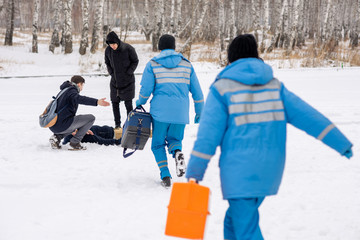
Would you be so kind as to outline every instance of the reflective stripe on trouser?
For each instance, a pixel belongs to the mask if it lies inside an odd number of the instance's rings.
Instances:
[[[229,205],[224,221],[224,239],[231,240],[264,240],[259,226],[259,214],[258,209],[265,197],[259,197],[257,198],[244,198],[228,199]]]
[[[172,124],[160,122],[153,120],[152,125],[153,131],[152,144],[151,148],[158,166],[160,170],[160,178],[167,176],[171,177],[168,167],[167,157],[165,147],[166,145],[168,148],[169,154],[174,154],[174,150],[182,150],[182,142],[184,134],[185,124]]]

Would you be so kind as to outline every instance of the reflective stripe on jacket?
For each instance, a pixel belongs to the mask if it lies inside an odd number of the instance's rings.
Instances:
[[[224,199],[244,197],[258,197],[276,194],[280,185],[285,164],[286,136],[286,124],[289,123],[321,141],[342,154],[352,145],[349,141],[327,118],[294,94],[287,90],[283,84],[272,76],[272,68],[260,60],[250,58],[239,60],[231,64],[220,73],[210,89],[201,118],[196,141],[188,165],[186,177],[202,180],[209,161],[215,153],[217,146],[221,146],[221,151],[219,163],[222,190]]]
[[[189,123],[189,92],[191,92],[193,100],[194,100],[195,112],[200,114],[204,103],[203,94],[195,72],[190,62],[180,54],[172,50],[163,50],[160,54],[152,59],[147,65],[144,71],[141,83],[141,87],[139,95],[140,104],[145,104],[152,94],[153,97],[151,101],[150,113],[155,120],[161,122],[179,124],[185,124]]]

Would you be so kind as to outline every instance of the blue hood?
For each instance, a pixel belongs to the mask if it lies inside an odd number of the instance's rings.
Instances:
[[[173,50],[170,50],[169,49],[161,51],[161,53],[153,58],[151,59],[154,61],[158,63],[167,68],[175,68],[183,59],[187,61],[189,61],[180,53],[178,53]]]
[[[245,59],[240,59],[232,63],[225,68],[218,75],[217,79],[221,79],[225,78],[241,82],[242,83],[248,85],[260,84],[261,85],[268,83],[273,77],[273,73],[272,68],[261,60],[256,58],[243,58]]]

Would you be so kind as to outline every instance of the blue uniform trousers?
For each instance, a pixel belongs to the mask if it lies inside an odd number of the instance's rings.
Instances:
[[[259,197],[257,198],[244,198],[228,199],[229,207],[226,213],[224,224],[224,239],[229,240],[264,240],[259,226],[259,214],[258,209],[265,197]]]
[[[160,170],[160,178],[162,179],[165,177],[171,177],[168,167],[167,157],[166,153],[165,146],[167,146],[169,154],[174,155],[175,150],[182,150],[182,142],[184,135],[185,124],[173,124],[160,122],[153,119],[152,124],[153,133],[152,140],[152,144],[151,148],[158,166]]]

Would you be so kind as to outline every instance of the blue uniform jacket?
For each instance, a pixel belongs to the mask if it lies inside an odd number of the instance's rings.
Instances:
[[[218,145],[221,149],[219,164],[222,190],[224,199],[247,197],[258,197],[276,194],[280,185],[285,164],[286,134],[286,124],[289,123],[311,135],[343,155],[352,145],[333,123],[312,107],[287,89],[281,82],[274,78],[271,67],[259,59],[251,58],[236,60],[224,69],[217,77],[210,89],[201,118],[197,138],[189,162],[186,177],[202,180],[209,161],[215,152]]]
[[[147,64],[142,77],[139,99],[141,105],[145,104],[152,94],[153,96],[151,101],[150,112],[152,116],[156,121],[175,124],[185,124],[189,123],[189,92],[191,92],[194,103],[196,114],[200,114],[204,104],[203,94],[195,72],[190,62],[179,53],[178,53],[173,50],[163,50],[159,55],[155,57]]]
[[[75,84],[69,81],[65,81],[60,87],[61,91],[65,88],[70,87],[70,89],[65,92],[57,101],[57,112],[63,110],[58,114],[58,118],[55,125],[49,129],[55,133],[59,133],[69,128],[73,121],[77,111],[79,104],[97,106],[97,99],[79,95],[79,90]]]

